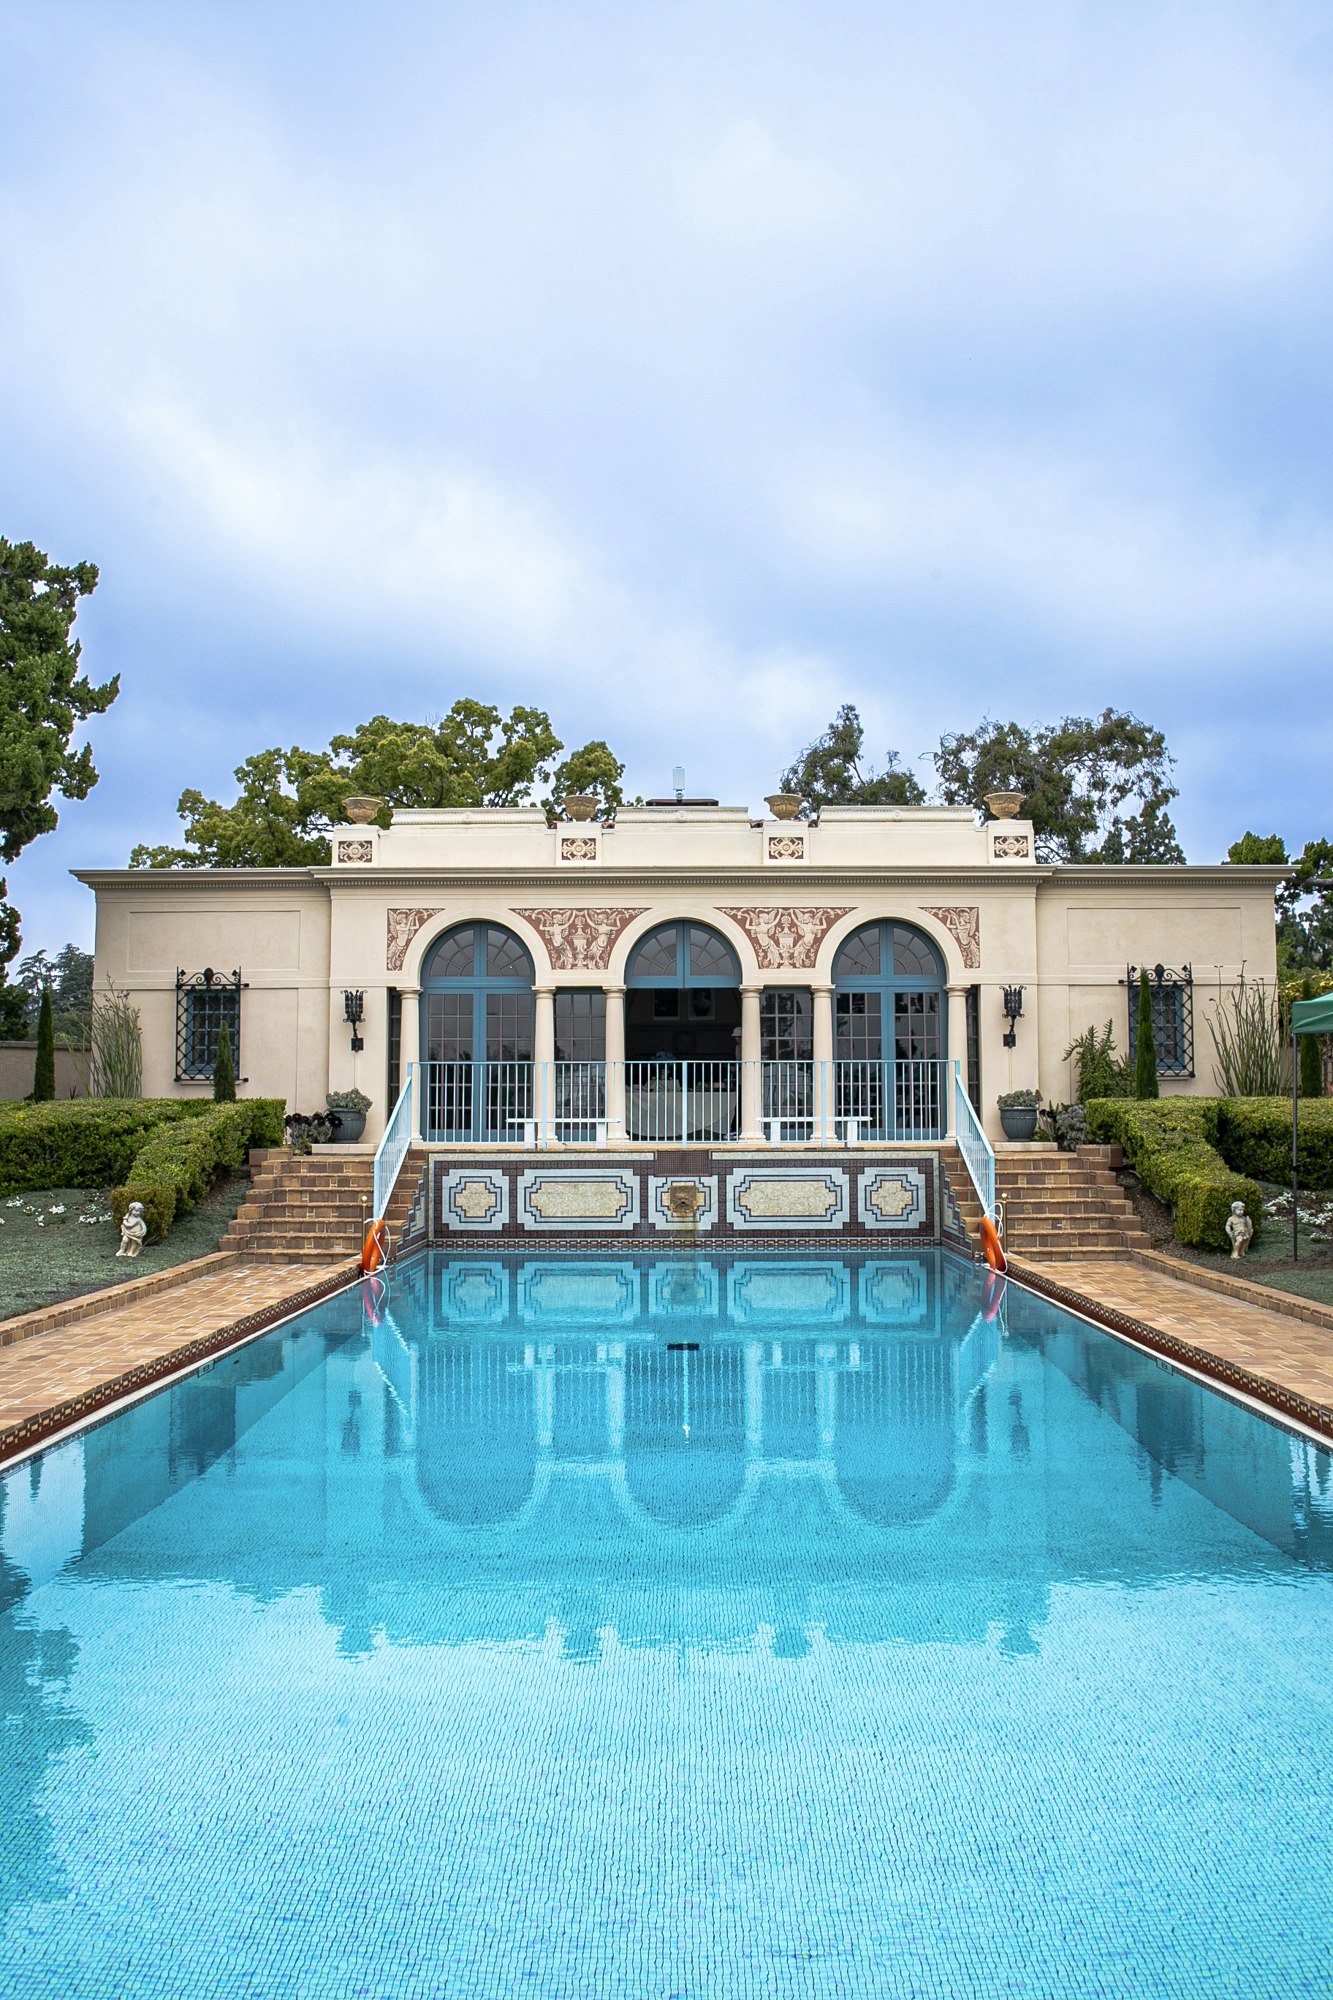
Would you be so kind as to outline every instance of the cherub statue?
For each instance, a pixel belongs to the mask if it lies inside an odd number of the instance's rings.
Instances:
[[[140,1254],[148,1232],[142,1203],[135,1201],[129,1204],[121,1221],[121,1242],[116,1254],[117,1258],[137,1258]]]
[[[1241,1259],[1249,1249],[1254,1233],[1254,1226],[1242,1201],[1238,1200],[1232,1202],[1229,1218],[1225,1226],[1226,1233],[1232,1245],[1231,1255],[1233,1260]]]

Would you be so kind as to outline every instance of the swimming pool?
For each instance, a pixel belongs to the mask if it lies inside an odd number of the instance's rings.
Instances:
[[[990,1321],[974,1271],[938,1252],[924,1257],[427,1257],[403,1268],[374,1312],[352,1291],[13,1472],[4,1480],[0,1628],[0,1990],[13,1999],[236,2000],[513,2000],[513,1996],[1186,1996],[1326,1994],[1333,1920],[1333,1468],[1328,1455],[1013,1287]]]

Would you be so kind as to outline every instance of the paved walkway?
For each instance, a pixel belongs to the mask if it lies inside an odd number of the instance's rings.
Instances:
[[[1258,1378],[1333,1414],[1333,1327],[1311,1323],[1286,1312],[1221,1294],[1148,1268],[1129,1258],[1041,1264],[1022,1257],[1015,1259],[1015,1275],[1028,1268],[1046,1283],[1073,1291]]]
[[[349,1263],[314,1264],[307,1262],[230,1263],[161,1294],[103,1308],[88,1317],[0,1348],[0,1462],[39,1438],[172,1370],[174,1356],[181,1365],[206,1357],[210,1344],[227,1345],[226,1332],[255,1315],[275,1314],[282,1305],[352,1275]]]

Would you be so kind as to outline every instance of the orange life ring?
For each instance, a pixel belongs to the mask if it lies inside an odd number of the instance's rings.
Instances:
[[[363,1275],[368,1275],[387,1259],[390,1240],[386,1222],[382,1218],[375,1221],[368,1232],[361,1255],[360,1268]]]
[[[997,1228],[989,1216],[983,1215],[980,1225],[980,1236],[986,1260],[993,1272],[1003,1274],[1007,1268],[1007,1260]]]
[[[985,1282],[982,1315],[985,1322],[991,1324],[997,1319],[1004,1301],[1007,1281],[1004,1275],[993,1270],[988,1270]]]
[[[387,1286],[382,1276],[374,1275],[361,1278],[361,1289],[363,1313],[373,1327],[379,1328],[383,1323],[383,1315],[388,1295]]]

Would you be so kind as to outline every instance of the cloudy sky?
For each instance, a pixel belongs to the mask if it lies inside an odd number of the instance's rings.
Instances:
[[[102,568],[78,627],[93,674],[122,673],[121,699],[92,729],[102,784],[9,872],[30,947],[91,940],[91,900],[64,871],[123,862],[136,839],[171,839],[182,786],[226,797],[234,764],[269,743],[317,745],[375,711],[422,717],[464,694],[547,706],[567,744],[604,734],[648,793],[684,763],[690,788],[753,804],[844,699],[859,703],[873,744],[917,759],[948,729],[1126,705],[1164,728],[1178,760],[1178,824],[1191,859],[1215,860],[1246,826],[1297,841],[1330,832],[1328,663],[1333,639],[1333,342],[1333,11],[1301,2],[919,5],[887,0],[573,0],[344,4],[344,0],[0,0],[6,82],[0,134],[0,532]]]

